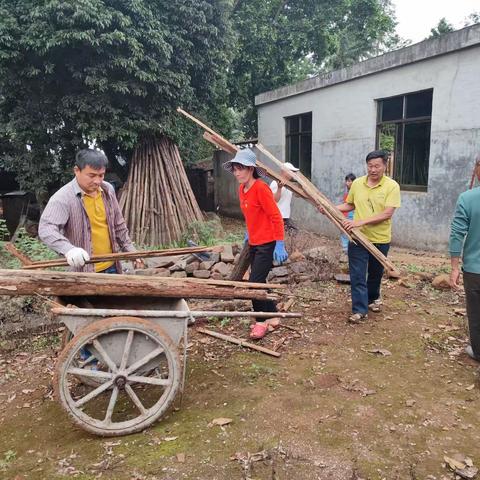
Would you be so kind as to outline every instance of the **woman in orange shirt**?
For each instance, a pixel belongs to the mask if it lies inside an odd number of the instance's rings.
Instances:
[[[260,168],[256,166],[256,155],[250,148],[239,151],[231,161],[224,163],[224,168],[233,174],[239,183],[239,191],[240,207],[245,218],[247,230],[246,239],[250,246],[250,258],[251,270],[249,282],[265,283],[274,261],[281,263],[288,258],[284,243],[284,230],[283,219],[269,187],[265,182],[258,180],[260,176],[265,176],[265,172]],[[263,338],[270,329],[279,325],[279,318],[272,318],[265,321],[258,319],[255,324],[251,326],[250,338],[255,339]],[[254,312],[277,312],[276,305],[273,301],[265,300],[252,300]]]

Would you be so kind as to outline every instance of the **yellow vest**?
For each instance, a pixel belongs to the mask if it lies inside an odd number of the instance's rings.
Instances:
[[[112,249],[109,232],[105,208],[101,191],[100,189],[95,198],[85,194],[83,196],[83,201],[86,212],[90,222],[91,230],[92,254],[95,255],[100,255],[112,253]],[[112,266],[116,262],[111,261],[107,262],[95,263],[95,271],[100,272]]]
[[[400,193],[400,188],[397,182],[390,178],[384,175],[378,184],[373,187],[368,186],[367,181],[367,176],[363,176],[356,179],[352,184],[346,202],[355,205],[354,220],[360,220],[367,219],[384,211],[388,207],[400,208],[401,204]],[[380,223],[367,225],[360,228],[363,234],[373,243],[385,244],[391,242],[391,227],[392,225],[391,218]]]

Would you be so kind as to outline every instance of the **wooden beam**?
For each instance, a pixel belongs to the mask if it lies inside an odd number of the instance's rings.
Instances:
[[[265,170],[268,176],[285,184],[285,187],[311,203],[319,210],[323,210],[327,218],[344,234],[348,237],[350,241],[357,242],[366,248],[385,268],[390,276],[397,277],[401,274],[390,260],[377,249],[358,228],[348,232],[343,226],[344,216],[327,197],[321,192],[304,176],[299,172],[289,172],[292,179],[286,182],[282,176],[257,159],[257,165]],[[238,148],[195,117],[178,107],[177,111],[190,119],[209,133],[205,138],[226,151],[230,153],[236,152]],[[284,164],[279,160],[260,143],[256,143],[255,148],[265,155],[277,166],[282,170]]]
[[[239,299],[278,300],[278,296],[270,292],[270,288],[277,288],[277,285],[271,287],[267,284],[254,284],[246,282],[234,282],[218,280],[205,280],[186,278],[156,277],[135,275],[116,275],[96,273],[62,272],[15,270],[0,270],[0,294],[9,296],[38,294],[42,295],[75,296],[121,296],[176,298]]]

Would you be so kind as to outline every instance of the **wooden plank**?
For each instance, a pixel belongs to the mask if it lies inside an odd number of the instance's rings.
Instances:
[[[211,336],[240,346],[258,351],[275,357],[280,357],[281,355],[280,353],[258,345],[227,335],[222,334],[217,332],[201,328],[198,328],[197,331],[203,334]]]
[[[292,176],[292,180],[285,182],[285,179],[278,173],[274,171],[257,159],[257,165],[265,170],[268,176],[283,183],[289,190],[313,204],[318,210],[323,209],[327,218],[351,241],[361,243],[386,269],[388,274],[393,277],[397,277],[401,274],[396,268],[358,229],[348,232],[343,226],[343,216],[326,196],[321,193],[309,180],[298,172],[290,172]],[[208,132],[208,135],[203,135],[206,140],[210,141],[218,147],[230,153],[235,153],[239,148],[229,142],[205,124],[179,107],[177,111],[181,113]],[[258,143],[254,146],[282,169],[284,164],[274,157],[262,144]]]
[[[299,184],[309,196],[316,203],[326,211],[334,218],[336,226],[341,225],[342,232],[350,236],[354,241],[359,243],[373,255],[384,267],[389,275],[397,277],[400,273],[389,259],[372,244],[359,228],[356,228],[347,233],[342,224],[344,219],[343,215],[329,199],[322,193],[304,176],[299,172],[291,172],[292,176]],[[256,144],[256,148],[266,155],[275,163],[281,167],[282,163],[260,144]]]

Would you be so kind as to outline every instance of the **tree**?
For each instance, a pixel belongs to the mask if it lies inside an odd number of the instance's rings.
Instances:
[[[433,38],[437,38],[444,34],[454,31],[454,28],[452,24],[447,21],[445,17],[444,17],[440,19],[438,23],[435,27],[431,29],[429,39]]]
[[[400,40],[394,31],[396,24],[390,0],[339,0],[335,2],[328,0],[248,0],[236,0],[233,15],[233,22],[237,37],[236,51],[233,59],[229,84],[232,106],[245,113],[245,129],[248,135],[256,135],[256,112],[253,101],[255,95],[308,77],[329,70],[343,67],[394,48],[398,45]]]
[[[175,119],[175,107],[180,104],[201,111],[209,111],[204,105],[216,105],[217,110],[223,108],[228,56],[225,46],[230,39],[228,0],[80,0],[73,2],[58,0],[0,0],[0,165],[15,172],[22,187],[40,193],[62,180],[71,167],[74,153],[79,147],[95,144],[106,151],[111,161],[120,155],[127,159],[139,139],[145,134],[162,133],[177,138],[186,128]],[[121,166],[116,164],[117,170],[122,176]]]

